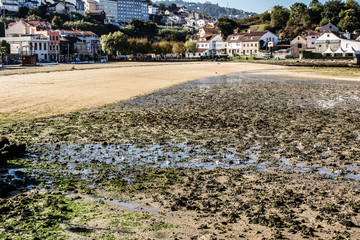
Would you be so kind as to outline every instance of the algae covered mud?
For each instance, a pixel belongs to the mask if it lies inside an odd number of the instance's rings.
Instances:
[[[10,160],[1,170],[0,179],[3,183],[20,182],[18,191],[10,192],[0,201],[0,239],[44,238],[68,239],[301,239],[305,238],[326,239],[360,239],[360,83],[354,82],[316,81],[232,74],[227,76],[201,80],[163,90],[134,100],[89,111],[1,125],[0,134],[14,141],[27,142],[29,151],[23,157]]]

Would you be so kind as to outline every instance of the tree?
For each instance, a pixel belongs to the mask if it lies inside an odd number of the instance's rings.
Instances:
[[[178,55],[183,56],[183,53],[184,55],[186,51],[185,46],[186,45],[182,42],[175,42],[174,44],[173,42],[172,53],[176,54],[180,54]]]
[[[37,8],[36,7],[34,8],[29,9],[28,14],[29,15],[35,15],[40,17],[41,19],[45,19],[46,17],[47,11],[46,6],[43,5]]]
[[[340,0],[328,0],[323,6],[323,10],[321,14],[322,18],[326,18],[334,24],[338,24],[340,19],[339,16],[340,12],[344,9],[344,3]]]
[[[102,43],[102,47],[103,51],[108,53],[110,54],[117,55],[122,53],[126,53],[128,50],[128,37],[123,33],[119,31],[118,32],[110,33],[111,34],[101,36],[100,40]]]
[[[343,31],[347,31],[352,32],[355,30],[360,28],[358,15],[357,15],[355,10],[353,9],[349,9],[344,11],[340,11],[342,12],[339,14],[340,19],[341,19],[338,25]]]
[[[315,24],[319,24],[322,19],[321,17],[321,13],[323,10],[323,5],[317,0],[312,0],[309,5],[310,16],[311,18],[311,22]]]
[[[152,48],[152,44],[145,38],[141,39],[128,39],[128,52],[126,53],[137,54],[146,54],[151,52]]]
[[[272,21],[271,20],[271,14],[269,12],[265,12],[260,15],[260,19],[263,23],[268,22]]]
[[[300,26],[307,27],[311,24],[311,20],[307,6],[303,3],[294,3],[290,8],[290,15],[289,19],[287,23],[287,27],[292,27],[296,25]]]
[[[271,25],[275,30],[283,29],[285,28],[290,16],[289,10],[277,5],[277,7],[276,5],[271,13]]]
[[[25,7],[20,7],[17,15],[19,18],[26,18],[24,17],[28,16],[29,8]]]
[[[220,31],[223,38],[224,39],[225,39],[230,35],[234,33],[234,28],[235,30],[238,26],[238,23],[234,20],[227,17],[221,17],[223,18],[219,18],[217,23],[217,27]]]
[[[162,42],[157,42],[153,43],[152,47],[155,54],[160,54],[164,55],[172,53],[172,43],[171,43],[167,41],[160,41]]]
[[[60,16],[54,16],[51,22],[51,25],[55,28],[53,29],[57,29],[62,28],[63,24],[63,22]]]
[[[196,41],[190,40],[186,42],[185,42],[184,46],[186,50],[186,52],[193,53],[193,54],[196,53],[198,48],[197,45]]]
[[[124,31],[128,36],[132,37],[143,38],[147,38],[148,40],[152,40],[156,35],[158,31],[157,26],[154,22],[137,19],[132,19],[129,24]]]

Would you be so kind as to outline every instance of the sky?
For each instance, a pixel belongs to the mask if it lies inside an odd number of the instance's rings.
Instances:
[[[278,5],[283,6],[288,8],[288,7],[297,2],[302,2],[306,4],[307,5],[312,1],[310,0],[188,0],[186,1],[193,2],[199,2],[203,3],[206,1],[216,4],[217,3],[221,6],[239,9],[251,12],[262,13],[266,11],[276,5]],[[322,0],[318,1],[323,3],[326,2]]]

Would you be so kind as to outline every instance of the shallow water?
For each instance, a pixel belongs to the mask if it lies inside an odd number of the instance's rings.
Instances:
[[[199,169],[212,169],[217,167],[230,168],[254,168],[259,171],[266,171],[266,169],[271,169],[283,171],[290,171],[324,175],[330,177],[342,176],[354,180],[359,181],[358,167],[354,165],[348,166],[340,166],[344,170],[333,171],[322,167],[318,165],[308,165],[304,163],[291,163],[287,158],[281,158],[273,160],[259,158],[258,152],[266,149],[259,146],[255,146],[248,149],[241,153],[236,152],[235,148],[227,148],[222,152],[213,152],[199,145],[189,145],[182,143],[166,143],[163,145],[133,145],[129,144],[119,145],[108,145],[104,146],[99,144],[69,145],[40,144],[34,145],[32,149],[37,154],[29,154],[28,158],[32,159],[36,164],[46,164],[59,166],[52,171],[65,174],[71,174],[89,182],[91,187],[96,188],[94,182],[99,174],[107,174],[109,180],[120,173],[126,172],[126,168],[148,167],[161,168],[169,168],[184,169],[188,168]],[[37,174],[44,174],[44,169],[34,169],[32,174],[35,178]],[[281,152],[283,150],[274,148],[274,154]],[[131,184],[131,179],[127,177],[126,181]],[[351,172],[346,174],[347,171]]]

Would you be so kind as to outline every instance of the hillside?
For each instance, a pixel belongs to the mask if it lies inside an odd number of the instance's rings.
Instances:
[[[173,4],[178,4],[182,6],[186,6],[189,10],[199,12],[199,13],[208,15],[215,18],[225,17],[229,17],[230,16],[235,18],[240,19],[246,18],[252,15],[253,15],[257,14],[253,12],[245,12],[244,10],[240,10],[238,9],[219,6],[218,4],[213,4],[209,2],[203,3],[188,2],[181,0],[165,0],[161,1],[157,1],[153,3],[158,4],[164,4],[167,6]]]

